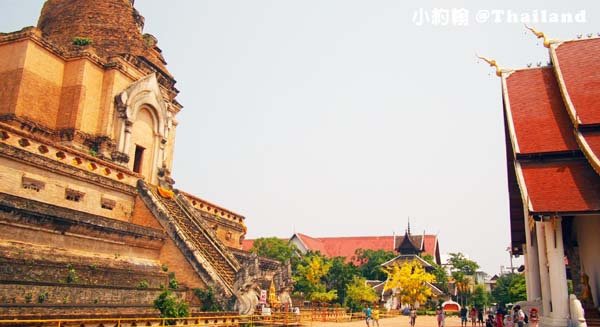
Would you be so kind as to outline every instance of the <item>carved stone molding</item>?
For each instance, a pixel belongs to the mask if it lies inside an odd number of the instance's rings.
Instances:
[[[45,226],[54,230],[62,232],[77,230],[78,234],[87,229],[90,236],[100,236],[117,240],[123,236],[131,237],[133,242],[137,242],[148,247],[160,248],[167,235],[160,230],[113,219],[103,217],[75,210],[44,203],[4,193],[0,193],[0,220],[19,224]],[[150,245],[149,241],[153,242],[158,240],[161,244]]]
[[[113,151],[111,154],[111,159],[116,162],[121,163],[128,163],[130,159],[129,155],[125,153],[116,151]]]
[[[91,182],[100,186],[110,188],[130,195],[134,195],[137,193],[135,187],[80,169],[42,156],[25,151],[3,143],[0,143],[0,156],[5,157],[9,159],[18,161],[38,167],[44,167],[49,170],[64,175],[87,182]]]

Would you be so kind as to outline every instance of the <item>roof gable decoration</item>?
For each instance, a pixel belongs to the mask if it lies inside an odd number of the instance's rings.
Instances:
[[[506,118],[508,123],[508,131],[512,146],[511,153],[514,159],[516,156],[516,154],[520,152],[519,146],[516,135],[514,124],[514,120],[512,116],[512,112],[510,108],[510,102],[507,81],[508,76],[502,74],[501,78],[502,92]]]
[[[411,254],[418,255],[423,251],[423,242],[425,234],[420,238],[418,245],[413,242],[410,230],[410,222],[408,222],[407,229],[405,230],[405,234],[400,244],[396,247],[396,251],[398,251],[401,255],[403,254],[407,255]]]
[[[380,266],[385,267],[389,266],[398,262],[410,261],[415,260],[419,262],[424,268],[432,268],[432,265],[417,255],[413,255],[401,254],[381,264]]]
[[[296,245],[296,246],[301,253],[306,253],[309,249],[303,241],[299,234],[295,233],[290,239],[289,243]]]

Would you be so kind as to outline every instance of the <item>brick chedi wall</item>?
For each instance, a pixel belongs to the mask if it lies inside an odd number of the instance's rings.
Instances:
[[[149,35],[142,35],[142,31],[144,18],[140,15],[129,0],[48,0],[44,5],[38,21],[38,27],[42,32],[43,37],[60,47],[67,49],[73,47],[73,38],[78,37],[89,38],[92,42],[92,46],[100,57],[105,58],[125,54],[145,57],[163,73],[170,76],[165,66],[165,62],[156,46],[156,39]]]

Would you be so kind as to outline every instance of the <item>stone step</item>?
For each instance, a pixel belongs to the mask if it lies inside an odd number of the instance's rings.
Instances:
[[[207,231],[203,230],[199,223],[193,221],[194,218],[187,214],[181,206],[175,199],[170,199],[160,196],[155,187],[150,187],[151,191],[155,197],[164,205],[168,212],[169,216],[185,235],[187,239],[191,241],[204,258],[210,263],[218,274],[231,289],[235,279],[236,271],[227,261],[218,249],[213,245],[219,240],[210,240],[210,235]]]

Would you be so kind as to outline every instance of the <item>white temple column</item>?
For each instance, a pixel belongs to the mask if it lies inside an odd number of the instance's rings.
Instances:
[[[552,221],[544,222],[545,228],[546,244],[546,248],[548,260],[548,267],[551,296],[551,320],[547,320],[546,326],[567,326],[569,317],[568,286],[567,288],[566,269],[564,259],[564,248],[563,244],[561,218],[556,216]]]
[[[539,266],[538,264],[540,283],[540,292],[542,300],[542,306],[541,317],[550,317],[551,312],[550,305],[550,300],[551,296],[548,269],[546,245],[546,241],[544,229],[545,227],[543,222],[536,222],[536,234],[538,250],[539,256],[538,254]]]
[[[526,225],[526,245],[524,249],[525,261],[525,271],[527,291],[527,301],[534,301],[541,298],[539,264],[537,242],[531,237],[531,233],[529,227],[529,219],[526,217],[525,227]]]

